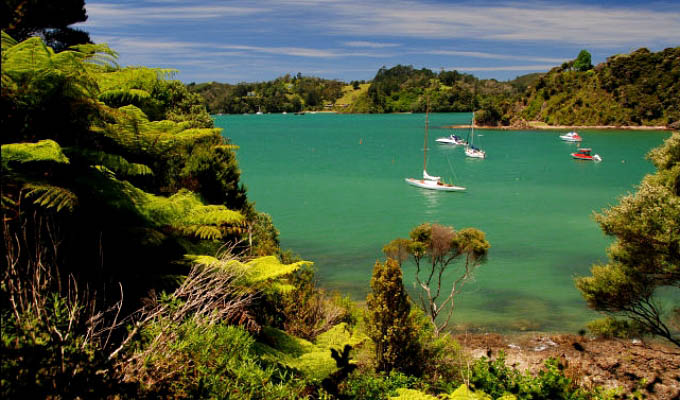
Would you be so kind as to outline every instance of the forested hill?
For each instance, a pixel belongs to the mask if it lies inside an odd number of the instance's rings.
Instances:
[[[287,74],[272,81],[252,83],[229,84],[213,82],[188,85],[189,90],[198,93],[204,98],[206,107],[211,114],[222,113],[230,114],[253,113],[260,111],[269,113],[296,112],[304,110],[319,110],[324,108],[324,104],[334,104],[341,95],[345,83],[334,80],[329,80],[313,77],[305,77],[300,74],[293,76]]]
[[[653,53],[643,47],[631,53],[611,56],[606,61],[592,68],[588,65],[575,65],[576,60],[555,68],[540,78],[534,86],[529,88],[517,99],[496,99],[493,112],[503,116],[494,122],[522,126],[527,121],[541,121],[551,125],[578,125],[667,126],[678,127],[680,119],[680,46]]]
[[[428,69],[416,69],[412,66],[397,65],[391,68],[381,67],[371,82],[355,81],[347,83],[315,77],[285,75],[272,81],[265,82],[230,84],[212,82],[187,85],[189,90],[201,95],[209,112],[214,114],[221,113],[233,114],[262,112],[268,113],[330,110],[338,112],[363,113],[424,112],[427,97],[432,112],[457,112],[478,109],[491,99],[500,96],[516,96],[537,80],[540,74],[525,75],[509,82],[499,82],[495,80],[480,80],[472,75],[451,71],[434,72]]]
[[[512,81],[500,82],[493,79],[481,80],[472,75],[453,71],[434,71],[401,65],[380,68],[369,83],[354,81],[349,83],[312,77],[286,75],[269,82],[229,84],[214,83],[190,84],[188,89],[201,94],[210,113],[290,112],[328,110],[339,112],[364,113],[424,112],[428,102],[432,112],[463,112],[476,110],[476,124],[493,126],[497,125],[521,127],[530,126],[532,120],[551,125],[669,126],[677,128],[680,123],[680,46],[653,53],[644,48],[625,54],[611,56],[605,62],[593,67],[589,53],[583,50],[577,58],[554,68],[547,73],[536,73],[521,76]]]

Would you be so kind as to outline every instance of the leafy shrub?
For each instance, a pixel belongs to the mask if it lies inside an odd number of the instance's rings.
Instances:
[[[391,396],[397,396],[397,389],[403,388],[410,389],[418,388],[423,390],[427,387],[420,379],[395,371],[388,374],[384,373],[368,373],[365,371],[357,371],[350,375],[349,379],[345,383],[342,392],[342,394],[350,398],[360,400],[387,399]]]
[[[44,304],[30,307],[21,314],[2,312],[0,367],[2,371],[0,390],[0,397],[8,399],[21,397],[28,398],[104,398],[115,395],[123,396],[134,393],[135,385],[122,383],[118,371],[97,342],[90,341],[88,321],[88,315],[82,303],[72,302],[56,293],[49,293]]]
[[[272,300],[280,315],[281,325],[289,334],[309,340],[314,340],[318,335],[327,331],[337,324],[344,322],[353,324],[357,321],[352,315],[353,306],[350,300],[339,295],[328,296],[325,291],[317,286],[314,268],[307,267],[299,270],[291,276],[290,282],[294,289],[284,295]]]
[[[222,323],[207,325],[191,320],[178,324],[168,320],[158,320],[141,331],[141,339],[137,346],[142,350],[170,326],[174,335],[163,351],[142,353],[144,358],[132,375],[128,373],[128,379],[142,383],[145,394],[168,398],[220,398],[243,399],[274,399],[297,398],[304,385],[287,371],[260,359],[254,351],[255,339],[241,327],[229,326]]]
[[[618,319],[610,317],[590,321],[587,325],[588,330],[595,336],[605,338],[615,338],[626,339],[644,336],[648,333],[644,326],[642,326],[638,321],[623,319]]]
[[[593,396],[579,388],[577,384],[564,375],[563,365],[553,358],[546,360],[544,369],[535,376],[524,374],[514,368],[508,367],[505,363],[505,356],[502,352],[496,360],[489,360],[483,357],[473,365],[470,378],[470,385],[476,390],[482,390],[494,398],[498,398],[510,393],[520,398],[555,400],[564,399],[589,399]]]

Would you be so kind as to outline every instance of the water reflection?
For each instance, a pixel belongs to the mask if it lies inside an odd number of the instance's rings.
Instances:
[[[440,196],[446,193],[441,193],[434,190],[430,190],[422,189],[420,191],[422,196],[424,200],[423,204],[424,204],[425,213],[428,215],[432,215],[437,209],[439,205],[440,201]]]

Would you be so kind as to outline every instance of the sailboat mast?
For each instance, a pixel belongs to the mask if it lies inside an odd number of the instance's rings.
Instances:
[[[426,171],[427,157],[428,134],[429,122],[429,98],[428,98],[426,106],[426,117],[425,122],[424,143],[424,165],[423,170]]]
[[[470,146],[472,146],[474,141],[474,126],[475,122],[474,115],[474,109],[472,113],[471,127],[470,142]]]

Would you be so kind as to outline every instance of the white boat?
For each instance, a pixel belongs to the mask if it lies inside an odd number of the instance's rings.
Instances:
[[[571,142],[581,142],[582,138],[577,132],[573,131],[559,136],[561,140]]]
[[[439,138],[436,139],[436,142],[443,144],[462,145],[466,145],[467,141],[464,139],[454,134],[452,134],[447,137],[443,137]]]
[[[483,150],[474,146],[474,110],[472,116],[471,129],[468,143],[465,149],[465,153],[467,157],[484,159],[486,156],[486,152]]]
[[[439,176],[432,176],[428,174],[426,169],[427,163],[428,130],[429,126],[429,105],[426,112],[424,140],[424,158],[423,177],[422,179],[412,178],[406,178],[405,181],[409,184],[421,188],[442,191],[465,191],[466,187],[457,186],[443,182]]]

